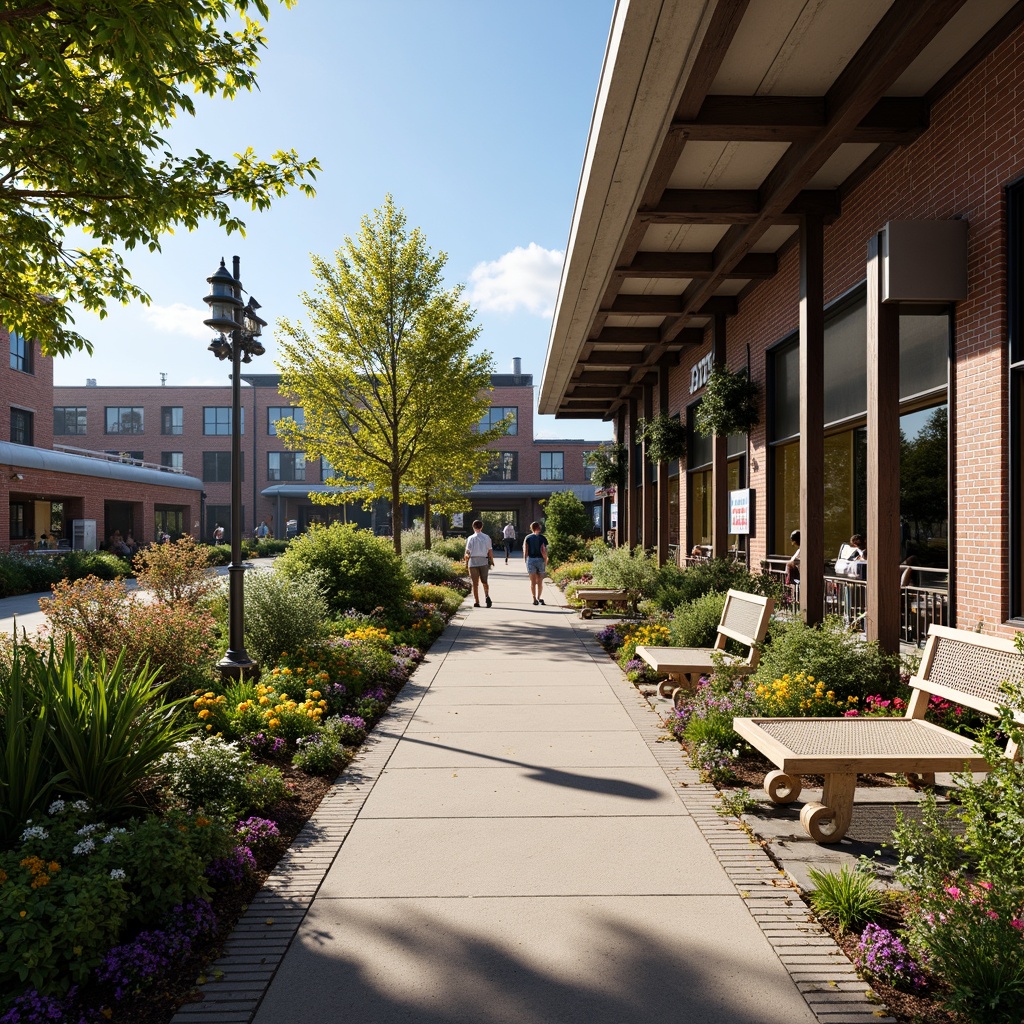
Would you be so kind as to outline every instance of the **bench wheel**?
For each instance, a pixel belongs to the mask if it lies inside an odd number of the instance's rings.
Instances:
[[[906,777],[909,786],[913,789],[919,789],[923,787],[935,787],[935,772],[915,773],[911,773],[907,772]]]
[[[676,687],[676,685],[674,681],[670,679],[664,679],[659,684],[658,690],[659,696],[666,697],[671,697]]]
[[[817,802],[811,802],[804,805],[801,810],[800,817],[801,824],[810,837],[817,843],[831,843],[838,842],[846,832],[836,827],[835,815],[831,808]]]
[[[787,804],[797,800],[802,790],[802,784],[800,779],[789,775],[779,770],[774,770],[766,775],[763,785],[765,793],[774,804]]]
[[[581,611],[581,618],[588,620],[593,618],[593,609],[589,608],[583,608]]]

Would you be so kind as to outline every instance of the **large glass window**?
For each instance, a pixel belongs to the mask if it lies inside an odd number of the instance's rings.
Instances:
[[[518,407],[492,407],[481,417],[479,424],[479,430],[483,432],[491,429],[501,423],[506,417],[510,417],[510,421],[507,427],[506,435],[516,435],[518,423]]]
[[[161,407],[161,434],[166,435],[181,435],[183,432],[183,407]]]
[[[285,452],[269,452],[268,457],[268,479],[272,481],[305,481],[305,457],[303,453]]]
[[[87,434],[87,409],[83,407],[54,407],[54,432],[55,436],[82,435]]]
[[[204,407],[204,435],[231,435],[232,412],[231,407]],[[240,433],[244,434],[245,430],[244,423],[245,411],[243,407],[240,411]]]
[[[276,436],[276,421],[284,419],[292,419],[300,428],[304,427],[304,410],[300,407],[268,407],[268,434],[272,436]]]
[[[540,477],[542,481],[562,481],[564,477],[564,452],[540,452]]]
[[[203,474],[202,479],[206,482],[231,482],[231,452],[214,451],[216,452],[203,452]],[[245,461],[244,452],[241,453],[240,478],[244,480],[244,465]]]
[[[13,443],[27,445],[33,445],[34,430],[33,413],[27,410],[12,407],[10,411],[10,438]]]
[[[144,407],[105,407],[105,434],[144,434]]]
[[[169,451],[163,451],[161,454],[161,467],[178,472],[183,472],[183,452]]]
[[[29,373],[33,372],[32,359],[32,347],[30,342],[19,332],[13,330],[9,331],[10,348],[10,367],[19,371]]]
[[[489,482],[504,481],[518,481],[518,452],[492,452],[491,465],[487,472],[481,476],[481,481]]]

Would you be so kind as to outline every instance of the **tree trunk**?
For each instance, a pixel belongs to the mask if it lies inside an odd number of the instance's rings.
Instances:
[[[429,493],[424,496],[424,527],[425,533],[424,537],[426,550],[431,550],[432,524],[431,507]]]
[[[394,550],[399,557],[402,553],[401,532],[401,502],[400,479],[397,475],[393,475],[392,482],[392,509],[391,522]]]

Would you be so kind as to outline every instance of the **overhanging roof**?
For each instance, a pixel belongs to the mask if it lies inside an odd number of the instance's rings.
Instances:
[[[651,382],[656,367],[676,364],[685,350],[701,343],[709,317],[731,315],[748,288],[775,273],[780,250],[790,243],[801,217],[835,219],[849,190],[897,147],[915,139],[927,128],[930,106],[1024,19],[1024,5],[1010,0],[855,0],[618,0],[586,150],[539,395],[539,412],[567,418],[607,418]]]

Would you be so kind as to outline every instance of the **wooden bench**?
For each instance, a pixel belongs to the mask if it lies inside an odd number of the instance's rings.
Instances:
[[[765,637],[774,607],[773,598],[732,590],[728,590],[714,648],[695,648],[638,646],[635,653],[658,673],[668,677],[658,688],[662,696],[672,695],[674,700],[682,693],[695,688],[697,678],[714,670],[717,660],[723,661],[742,674],[748,674],[756,670],[760,655],[759,646]],[[746,655],[741,656],[728,653],[725,648],[730,638],[747,647]]]
[[[602,610],[608,606],[615,607],[625,614],[635,611],[635,597],[627,591],[623,589],[588,587],[583,587],[574,591],[573,596],[584,603],[580,613],[583,619],[592,619],[595,610]]]
[[[804,718],[735,718],[733,729],[778,767],[764,778],[765,792],[775,804],[795,802],[801,791],[800,774],[823,774],[824,786],[821,802],[807,802],[801,810],[800,822],[813,840],[820,843],[836,843],[848,832],[858,773],[902,772],[933,784],[935,771],[987,771],[990,765],[976,753],[972,740],[924,720],[931,694],[994,716],[998,704],[1005,703],[999,687],[1003,681],[1024,682],[1024,660],[1011,640],[932,625],[917,675],[909,681],[913,691],[904,717]],[[1010,743],[1005,755],[1016,759],[1020,752]]]

